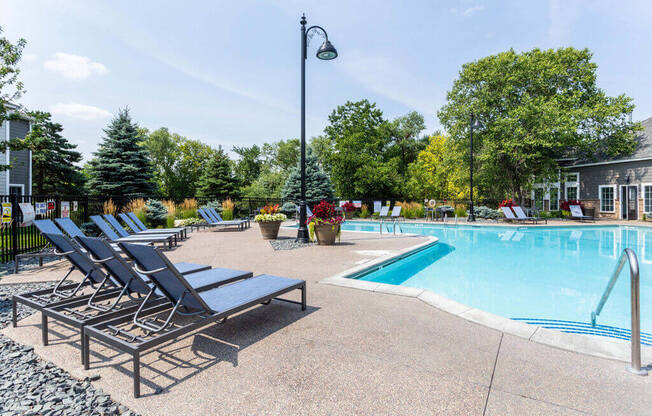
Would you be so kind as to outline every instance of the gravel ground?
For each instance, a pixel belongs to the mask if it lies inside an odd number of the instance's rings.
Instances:
[[[19,266],[19,272],[32,269],[39,268],[39,259],[36,257],[33,258],[21,259]],[[10,274],[14,273],[15,267],[15,262],[11,261],[6,263],[0,264],[0,277]],[[55,261],[60,260],[60,256],[50,256],[43,258],[43,266],[47,266],[47,263]]]
[[[270,240],[270,243],[274,250],[291,250],[310,246],[316,243],[304,243],[298,242],[293,238],[279,238],[275,240]]]
[[[130,416],[135,414],[126,407],[111,400],[110,396],[92,386],[90,379],[78,380],[72,377],[65,371],[38,357],[31,347],[21,345],[0,334],[0,416],[17,415],[113,415]],[[54,282],[42,283],[0,285],[0,329],[11,324],[11,298],[12,294],[52,287]],[[18,310],[19,318],[23,318],[34,312],[32,309],[19,305]]]

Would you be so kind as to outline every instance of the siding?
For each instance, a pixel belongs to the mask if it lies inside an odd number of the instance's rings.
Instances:
[[[627,176],[629,175],[631,185],[639,185],[642,183],[652,183],[652,161],[640,161],[636,162],[631,162],[575,168],[570,167],[568,172],[579,172],[580,176],[580,199],[585,200],[599,200],[599,185],[607,185],[612,184],[619,185],[623,185],[627,184]],[[639,187],[639,198],[641,196]]]
[[[10,159],[12,167],[9,173],[10,183],[13,184],[24,184],[25,194],[29,193],[29,150],[23,150],[21,151],[12,151],[10,154]],[[10,138],[23,138],[29,133],[29,122],[22,120],[12,120],[10,123]]]
[[[7,171],[0,171],[0,194],[4,194],[8,192],[8,189],[6,189]],[[0,126],[0,141],[6,141],[6,122],[3,122]],[[0,164],[6,164],[6,156],[4,152],[0,152]]]

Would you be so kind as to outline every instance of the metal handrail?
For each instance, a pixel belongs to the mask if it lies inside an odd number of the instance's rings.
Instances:
[[[621,255],[607,286],[594,312],[591,313],[591,323],[594,328],[596,324],[597,317],[601,312],[624,266],[626,261],[629,263],[630,273],[631,318],[631,366],[628,370],[639,375],[648,375],[647,370],[641,368],[640,317],[640,292],[639,288],[640,284],[639,266],[636,254],[632,249],[626,248]]]

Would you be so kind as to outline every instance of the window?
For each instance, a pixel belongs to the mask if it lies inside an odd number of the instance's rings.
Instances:
[[[566,186],[566,200],[578,200],[578,187],[576,186]]]
[[[20,197],[23,195],[23,185],[10,185],[9,190],[10,195],[16,195]]]
[[[566,175],[566,178],[565,182],[570,183],[575,183],[579,181],[579,174],[577,173],[570,173]]]
[[[550,200],[549,198],[550,204],[549,208],[551,211],[555,211],[559,210],[559,189],[557,188],[551,188],[550,191]]]
[[[580,200],[579,189],[579,173],[573,172],[566,174],[565,179],[565,200]]]
[[[543,211],[544,190],[543,188],[536,188],[534,191],[534,205],[537,211]]]
[[[643,183],[642,188],[644,203],[644,212],[647,214],[652,213],[652,184],[644,184]]]
[[[599,185],[600,208],[600,212],[615,212],[615,193],[616,185]]]

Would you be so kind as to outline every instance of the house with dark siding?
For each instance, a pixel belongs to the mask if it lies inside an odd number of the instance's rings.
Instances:
[[[606,159],[590,162],[584,162],[572,160],[560,161],[564,169],[559,182],[546,185],[535,185],[531,195],[531,205],[541,210],[559,210],[559,200],[580,200],[585,209],[592,210],[596,217],[631,220],[642,219],[643,215],[652,216],[652,117],[641,122],[643,129],[637,138],[637,148],[630,156],[611,159]]]
[[[0,153],[0,160],[2,164],[11,165],[10,169],[5,171],[0,171],[0,194],[6,195],[10,194],[31,195],[32,191],[32,156],[30,150],[13,151],[6,149],[4,153]],[[9,114],[15,116],[10,120],[5,120],[0,126],[0,140],[8,141],[14,138],[24,138],[29,132],[31,127],[29,118],[20,111],[19,107],[9,104]]]

